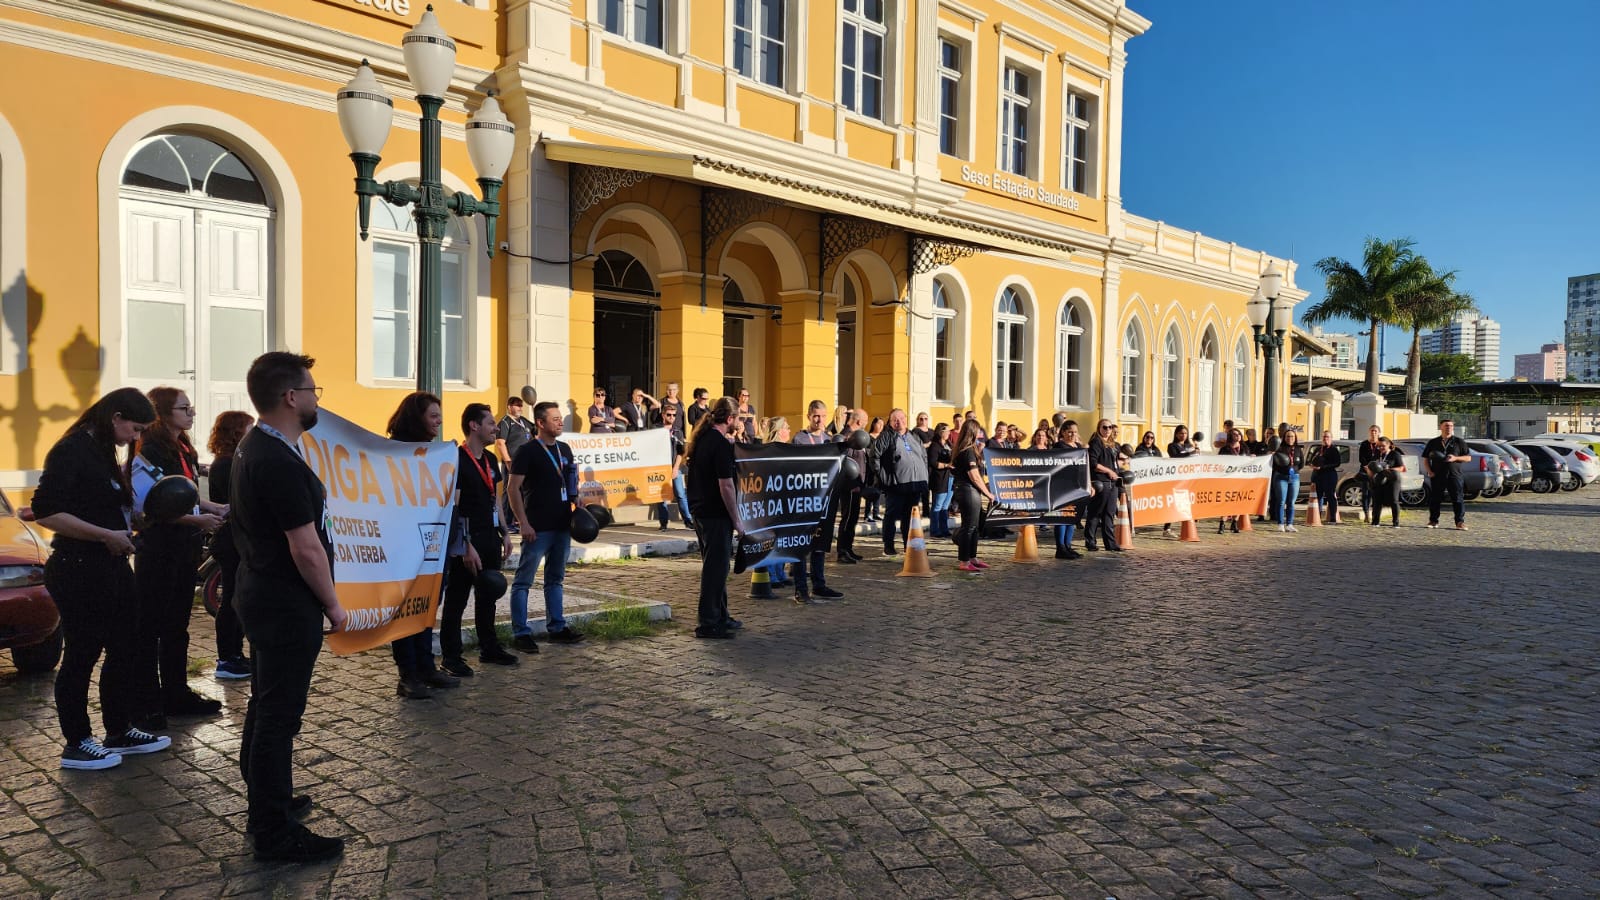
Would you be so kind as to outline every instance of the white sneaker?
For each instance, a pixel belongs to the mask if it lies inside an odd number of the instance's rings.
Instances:
[[[120,765],[123,759],[119,753],[109,750],[93,737],[87,737],[74,744],[65,747],[61,756],[60,765],[61,769],[80,770],[94,770],[107,769]]]
[[[1287,532],[1287,526],[1281,524],[1278,526],[1280,533]]]
[[[1297,528],[1294,524],[1290,524],[1286,526],[1288,532],[1297,532]]]

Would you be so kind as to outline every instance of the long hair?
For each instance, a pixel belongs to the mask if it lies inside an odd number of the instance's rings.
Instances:
[[[254,418],[244,411],[225,411],[217,416],[212,428],[207,445],[208,451],[215,457],[231,457],[235,452],[239,443],[255,422]]]
[[[831,423],[836,433],[842,433],[848,430],[851,410],[847,407],[843,405],[839,405],[834,408]]]
[[[124,505],[131,506],[133,501],[130,481],[124,467],[117,465],[117,453],[114,432],[116,418],[139,423],[152,423],[156,418],[156,412],[149,399],[136,388],[126,387],[109,392],[84,411],[64,433],[63,439],[81,432],[89,432],[107,465],[116,472],[121,484]]]
[[[170,386],[162,386],[150,390],[146,395],[156,414],[156,418],[144,431],[133,447],[130,458],[143,454],[147,446],[160,450],[175,458],[196,459],[196,451],[187,433],[171,427],[168,420],[184,391]]]
[[[391,439],[405,442],[424,443],[432,440],[425,418],[431,405],[443,405],[438,397],[428,392],[414,391],[403,399],[387,423],[387,433]]]
[[[1051,429],[1047,425],[1043,425],[1035,430],[1030,440],[1030,449],[1049,449],[1052,439]]]
[[[697,422],[685,445],[685,460],[692,458],[694,450],[702,436],[716,424],[726,424],[732,420],[736,412],[735,402],[730,397],[723,397],[712,403],[708,410]]]
[[[781,416],[775,416],[766,420],[763,431],[762,438],[763,443],[772,443],[776,441],[779,433],[784,430],[789,428],[789,424],[786,418]]]
[[[974,419],[965,421],[960,431],[953,450],[953,455],[959,454],[964,450],[975,445],[983,433],[982,426]]]

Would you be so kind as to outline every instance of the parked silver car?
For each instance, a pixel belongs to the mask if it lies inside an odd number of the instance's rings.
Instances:
[[[1531,483],[1532,477],[1531,466],[1524,468],[1523,457],[1508,445],[1488,439],[1468,439],[1468,445],[1472,450],[1497,456],[1499,467],[1504,479],[1501,487],[1486,487],[1479,492],[1481,497],[1490,498],[1512,493],[1520,486]]]

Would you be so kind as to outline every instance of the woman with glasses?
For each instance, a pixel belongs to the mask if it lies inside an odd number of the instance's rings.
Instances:
[[[1342,455],[1339,447],[1335,444],[1331,430],[1323,430],[1319,445],[1309,453],[1309,463],[1315,467],[1312,476],[1317,502],[1321,504],[1324,520],[1331,524],[1340,524],[1337,490],[1339,478],[1338,470],[1342,462]]]
[[[196,580],[205,535],[218,531],[229,507],[201,498],[192,512],[172,522],[143,522],[133,566],[141,604],[136,658],[140,725],[146,731],[165,729],[167,716],[205,716],[219,714],[222,704],[191,689],[187,683],[189,628]],[[145,500],[152,487],[165,476],[179,475],[198,485],[199,458],[189,436],[195,420],[195,409],[186,393],[174,387],[157,387],[147,395],[158,416],[139,438],[128,469],[136,514],[143,516]]]
[[[1156,434],[1152,431],[1147,431],[1143,435],[1139,444],[1132,453],[1133,458],[1162,457],[1162,453],[1157,443]]]
[[[621,424],[621,412],[619,408],[612,408],[607,406],[607,391],[602,388],[596,388],[593,394],[593,402],[587,411],[587,419],[590,425],[590,433],[611,433],[624,430]]]
[[[1233,429],[1227,433],[1227,442],[1218,450],[1218,455],[1233,455],[1237,456],[1254,455],[1249,453],[1245,443],[1245,434],[1238,429]],[[1237,519],[1230,517],[1224,516],[1219,518],[1218,534],[1222,534],[1231,525],[1232,533],[1239,533]]]
[[[1116,543],[1115,518],[1121,476],[1119,467],[1121,453],[1115,439],[1115,428],[1109,420],[1101,419],[1097,426],[1096,433],[1091,439],[1088,446],[1091,487],[1094,492],[1087,517],[1086,547],[1091,552],[1099,550],[1097,543],[1103,543],[1107,550],[1120,553],[1123,549]]]
[[[434,689],[452,689],[460,686],[456,677],[438,669],[432,652],[433,629],[429,626],[417,634],[391,641],[391,647],[398,671],[397,696],[409,699],[428,699]],[[428,443],[437,439],[444,424],[440,399],[431,393],[416,391],[404,397],[387,424],[388,435],[392,440],[415,443]]]

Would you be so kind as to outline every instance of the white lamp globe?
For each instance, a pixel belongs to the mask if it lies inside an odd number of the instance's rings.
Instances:
[[[466,140],[470,159],[479,177],[500,181],[508,167],[514,150],[515,138],[514,128],[502,111],[494,95],[492,91],[466,125]]]
[[[402,51],[409,80],[419,96],[443,98],[448,90],[455,67],[456,43],[441,29],[430,4],[416,26],[403,36]]]
[[[352,153],[380,155],[390,129],[393,112],[393,104],[381,87],[367,61],[363,60],[354,78],[336,93],[336,103],[341,130]]]

